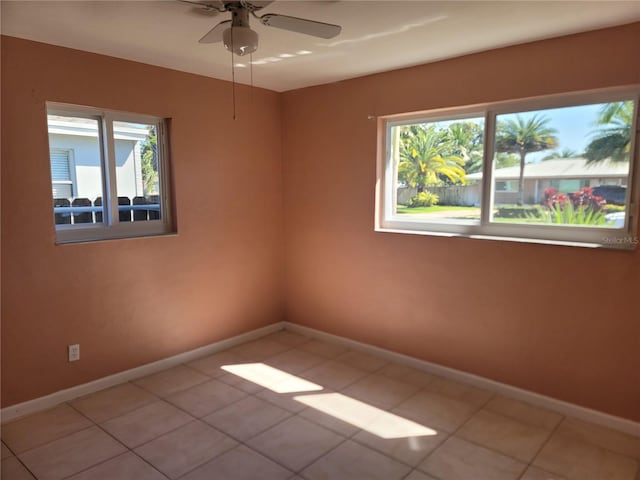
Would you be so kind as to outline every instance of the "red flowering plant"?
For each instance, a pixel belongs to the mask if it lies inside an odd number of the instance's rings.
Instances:
[[[543,195],[543,205],[548,208],[562,207],[565,206],[568,200],[568,196],[564,194],[560,193],[553,187],[549,187],[544,190]]]
[[[550,187],[544,190],[542,203],[545,208],[546,213],[545,218],[551,223],[593,225],[603,225],[606,221],[604,214],[604,209],[606,206],[606,200],[602,197],[594,195],[592,187],[584,187],[578,191],[571,194],[567,194],[559,193],[554,187]]]
[[[571,197],[574,207],[579,207],[590,208],[595,211],[599,211],[603,210],[606,206],[606,201],[603,197],[599,196],[593,195],[593,189],[590,187],[584,187],[580,190],[572,194]]]

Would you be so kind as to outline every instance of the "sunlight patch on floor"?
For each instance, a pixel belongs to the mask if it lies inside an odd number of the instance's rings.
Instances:
[[[249,363],[247,364],[238,364],[221,366],[221,368],[226,371],[277,393],[287,393],[317,391],[323,390],[323,387],[263,363]]]
[[[407,419],[338,393],[328,393],[299,396],[293,398],[304,404],[384,439],[394,439],[438,435],[437,431]]]

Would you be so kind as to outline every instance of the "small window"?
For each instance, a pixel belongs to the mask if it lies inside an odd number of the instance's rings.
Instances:
[[[54,221],[58,243],[165,234],[171,231],[168,195],[169,186],[166,140],[166,123],[164,119],[144,115],[100,110],[94,108],[48,103],[47,114]]]
[[[53,199],[73,198],[74,194],[74,183],[72,177],[72,172],[74,168],[71,163],[71,151],[65,149],[51,148],[50,153]]]
[[[517,191],[517,190],[513,181],[506,180],[504,181],[496,181],[496,188],[495,186],[496,191],[505,192],[512,192]]]
[[[636,143],[637,139],[638,91],[622,89],[511,102],[417,114],[388,116],[381,119],[382,132],[378,190],[377,229],[382,231],[419,232],[479,237],[503,238],[621,248],[635,246],[636,205],[634,183],[634,167],[637,162]]]

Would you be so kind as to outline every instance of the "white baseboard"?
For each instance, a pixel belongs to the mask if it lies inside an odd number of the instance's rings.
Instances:
[[[1,423],[5,423],[20,417],[44,410],[85,395],[129,381],[133,380],[221,351],[242,343],[256,339],[283,329],[286,322],[279,322],[263,327],[186,352],[138,367],[111,375],[83,384],[79,385],[28,401],[6,407],[0,410]]]
[[[4,408],[0,410],[1,423],[5,423],[14,419],[53,407],[61,403],[125,382],[137,379],[229,348],[242,343],[256,339],[283,329],[302,334],[309,337],[343,345],[349,348],[371,354],[433,374],[465,383],[554,411],[559,413],[640,437],[640,423],[577,405],[472,374],[405,355],[311,328],[288,322],[278,322],[273,324],[158,361],[63,390],[38,398]]]
[[[391,351],[311,328],[283,321],[285,329],[313,338],[343,345],[347,347],[377,356],[436,375],[465,383],[518,400],[569,416],[610,428],[635,436],[640,437],[640,423],[560,400],[489,379]]]

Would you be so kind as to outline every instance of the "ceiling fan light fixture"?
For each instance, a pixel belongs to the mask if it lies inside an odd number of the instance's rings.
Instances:
[[[223,31],[223,42],[227,50],[228,50],[239,56],[243,56],[255,52],[258,46],[258,33],[246,26],[233,26]]]

